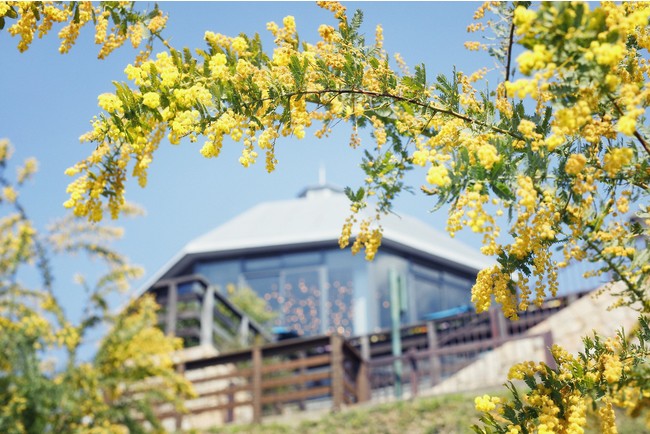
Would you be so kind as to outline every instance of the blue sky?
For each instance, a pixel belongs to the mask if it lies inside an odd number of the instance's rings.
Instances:
[[[218,159],[206,160],[199,155],[200,143],[183,142],[177,147],[164,142],[154,158],[147,188],[143,190],[134,183],[128,184],[127,197],[146,208],[147,216],[118,222],[127,229],[120,248],[133,262],[145,266],[148,277],[162,266],[189,241],[262,201],[292,198],[306,186],[317,182],[319,166],[326,168],[328,182],[340,186],[361,184],[363,175],[358,167],[362,150],[352,150],[347,146],[348,128],[342,124],[329,139],[319,140],[308,134],[304,140],[282,139],[276,152],[280,162],[275,173],[266,174],[263,162],[247,170],[239,165],[240,144],[228,143]],[[112,80],[125,81],[124,67],[133,61],[135,51],[125,46],[103,61],[97,60],[92,30],[87,28],[69,54],[59,55],[56,29],[50,36],[35,42],[25,54],[16,50],[17,40],[4,31],[0,33],[3,60],[0,69],[0,137],[9,138],[16,149],[14,162],[34,155],[40,162],[40,172],[21,195],[32,217],[41,227],[64,214],[65,189],[70,180],[63,171],[91,151],[90,144],[81,145],[77,138],[89,129],[89,121],[98,112],[97,95],[113,90]],[[385,47],[389,53],[399,52],[409,65],[425,63],[430,80],[440,73],[450,74],[453,67],[468,73],[494,63],[483,53],[472,53],[463,48],[463,43],[476,37],[465,32],[479,3],[405,2],[345,3],[349,10],[360,8],[364,11],[364,28],[369,40],[373,39],[375,24],[384,26]],[[320,23],[334,23],[331,15],[310,2],[236,2],[161,3],[161,9],[169,13],[167,35],[174,47],[204,48],[203,33],[208,30],[229,35],[260,33],[271,49],[271,41],[265,28],[268,21],[280,22],[285,15],[294,15],[302,40],[315,41]],[[427,196],[418,193],[404,196],[396,204],[397,210],[417,217],[444,231],[445,213],[428,213],[433,204]],[[79,298],[71,284],[71,274],[78,262],[74,259],[56,263],[64,272],[58,276],[57,291],[73,311]],[[459,234],[460,239],[476,247],[480,240],[470,234]],[[411,175],[416,189],[424,178],[422,172]],[[151,8],[154,4],[143,2],[142,7]]]

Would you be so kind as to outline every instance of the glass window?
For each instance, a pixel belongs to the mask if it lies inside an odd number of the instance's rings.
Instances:
[[[336,269],[330,269],[328,275],[328,281],[326,285],[327,294],[326,309],[328,320],[328,332],[337,333],[347,336],[351,336],[353,329],[354,307],[354,277],[352,268],[338,268]]]
[[[408,264],[406,260],[395,255],[389,254],[383,254],[379,253],[375,259],[373,266],[373,275],[375,282],[375,302],[377,311],[375,328],[383,329],[392,327],[390,300],[390,293],[389,270],[395,270],[402,279],[406,279],[408,267]],[[408,311],[406,314],[402,315],[401,322],[408,321]],[[407,306],[403,306],[408,310],[408,305],[409,301],[407,298]],[[405,282],[405,287],[409,282]]]
[[[315,265],[322,263],[322,254],[319,252],[301,252],[303,253],[287,254],[283,256],[283,265],[290,267],[294,266]]]
[[[177,303],[177,311],[179,315],[184,314],[193,314],[200,315],[202,305],[201,301],[194,298],[181,298]]]
[[[281,257],[261,257],[263,258],[247,259],[244,262],[244,269],[247,271],[263,270],[278,269],[281,267]]]
[[[310,269],[308,270],[298,270],[286,272],[283,281],[283,291],[281,303],[281,310],[284,321],[283,325],[298,332],[302,335],[314,335],[322,332],[321,310],[322,308],[321,304],[322,290],[321,288],[318,269]]]
[[[155,297],[156,303],[160,305],[162,309],[166,308],[168,299],[168,286],[164,286],[166,287],[160,287],[153,289],[153,293]]]
[[[441,276],[441,272],[438,270],[423,266],[422,265],[412,264],[411,268],[414,275],[424,278],[437,281]]]
[[[467,305],[470,304],[471,296],[471,289],[473,282],[468,278],[463,277],[446,272],[443,275],[443,283],[444,309]]]
[[[225,293],[229,284],[237,286],[241,269],[241,262],[237,260],[227,260],[229,261],[209,262],[200,262],[195,265],[193,272],[200,275],[204,276],[211,284],[216,286],[221,293]]]
[[[445,308],[444,295],[442,292],[442,273],[438,270],[433,269],[420,265],[412,264],[411,268],[412,274],[412,295],[414,299],[415,320],[419,321],[423,320],[425,316],[431,313],[437,312]]]
[[[414,297],[416,301],[415,307],[416,311],[416,318],[418,321],[423,320],[426,315],[432,313],[445,309],[445,303],[443,299],[443,295],[441,290],[440,279],[433,279],[425,277],[420,274],[415,274],[413,281]]]
[[[445,272],[443,277],[446,285],[451,286],[455,286],[461,288],[471,288],[472,284],[468,278]]]
[[[338,268],[347,267],[359,269],[360,268],[365,268],[367,263],[362,253],[355,255],[352,254],[349,248],[345,249],[340,249],[330,250],[325,253],[325,261],[327,266],[333,268]]]
[[[177,290],[178,297],[187,296],[191,294],[202,296],[204,294],[205,288],[200,284],[196,282],[189,282],[183,283],[178,285]]]
[[[255,273],[246,273],[245,278],[245,284],[256,292],[258,296],[262,298],[266,301],[268,310],[280,312],[280,308],[284,300],[280,292],[279,279],[279,274],[276,272],[257,272]],[[280,325],[282,321],[280,314],[273,323],[276,325]]]
[[[376,303],[378,308],[377,323],[379,329],[391,328],[391,322],[390,297],[388,279],[386,278],[378,282],[376,288]]]
[[[325,263],[329,271],[327,303],[331,303],[332,309],[328,316],[328,330],[337,332],[339,327],[343,327],[343,335],[367,334],[372,330],[376,307],[374,301],[371,297],[374,292],[370,291],[369,275],[368,270],[372,263],[366,261],[362,254],[352,255],[350,249],[333,249],[325,252]]]

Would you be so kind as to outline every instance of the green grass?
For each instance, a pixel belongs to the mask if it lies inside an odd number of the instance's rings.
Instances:
[[[387,434],[392,433],[409,434],[458,433],[471,432],[469,425],[478,422],[479,413],[474,410],[473,395],[448,395],[441,397],[419,398],[415,400],[373,405],[364,405],[349,408],[337,413],[324,413],[319,419],[281,422],[276,421],[263,423],[259,425],[235,425],[213,429],[213,433],[236,434],[234,433],[267,434],[293,433],[310,434],[340,433],[345,434]],[[287,415],[287,420],[293,417],[302,418],[299,414]]]
[[[231,425],[213,429],[210,433],[229,434],[280,434],[289,433],[312,434],[439,434],[472,433],[471,425],[478,423],[479,414],[474,407],[474,398],[478,393],[471,393],[419,398],[414,400],[372,405],[363,405],[349,408],[337,413],[322,413],[318,419],[306,419],[304,415],[295,413],[285,416],[285,420],[268,422],[257,425]],[[650,432],[644,423],[643,418],[632,419],[621,413],[617,413],[617,426],[620,434],[633,434]],[[597,419],[591,415],[584,433],[595,434],[600,432]],[[502,390],[495,394],[503,394]]]

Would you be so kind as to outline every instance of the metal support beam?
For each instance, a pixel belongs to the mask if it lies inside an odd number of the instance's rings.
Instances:
[[[214,346],[213,337],[214,307],[214,294],[215,288],[211,285],[206,288],[205,289],[202,300],[201,323],[201,339],[200,341],[201,345],[210,345]]]
[[[178,299],[178,288],[176,283],[171,283],[168,287],[167,304],[167,308],[166,327],[165,331],[167,335],[175,336],[177,329],[177,321]]]
[[[391,330],[392,354],[395,358],[393,369],[395,381],[394,388],[394,396],[399,399],[402,397],[402,386],[403,366],[401,358],[402,354],[401,333],[401,304],[402,298],[401,294],[402,288],[401,280],[398,274],[395,270],[389,270],[390,297],[391,311]]]

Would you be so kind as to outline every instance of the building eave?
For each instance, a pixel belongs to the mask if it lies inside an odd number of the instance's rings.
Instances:
[[[313,239],[291,242],[283,238],[282,242],[251,245],[245,243],[218,250],[200,250],[183,249],[147,280],[137,292],[138,297],[162,279],[177,277],[190,267],[195,262],[205,260],[224,260],[246,256],[246,257],[283,252],[291,252],[324,248],[338,247],[338,237],[328,236],[312,237]],[[388,233],[383,236],[381,248],[389,248],[402,254],[417,257],[422,260],[439,264],[466,273],[475,273],[492,264],[487,260],[482,261],[475,258],[463,258],[438,255],[426,248],[426,243],[404,238],[394,234]]]
[[[174,277],[187,271],[194,262],[200,260],[215,260],[273,253],[279,251],[285,252],[312,249],[337,245],[343,223],[350,213],[350,203],[347,197],[339,191],[329,186],[320,186],[307,189],[296,199],[260,203],[214,229],[190,242],[148,280],[138,292],[142,293],[160,279]],[[467,273],[475,273],[493,263],[477,251],[439,231],[414,217],[389,214],[382,218],[384,248],[391,248],[406,255],[410,255]],[[362,210],[358,216],[359,220],[372,217]]]

